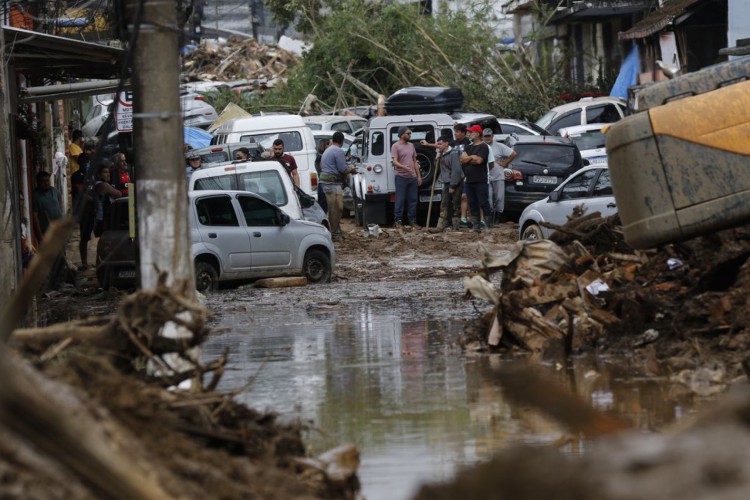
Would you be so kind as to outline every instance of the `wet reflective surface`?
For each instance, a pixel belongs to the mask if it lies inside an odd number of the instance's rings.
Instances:
[[[209,307],[218,314],[212,326],[227,330],[204,346],[204,358],[214,358],[228,346],[231,355],[220,389],[233,390],[247,386],[238,399],[252,408],[273,410],[287,419],[300,419],[314,428],[306,437],[311,454],[317,454],[346,441],[358,445],[362,460],[359,472],[363,495],[370,500],[410,498],[422,482],[449,480],[458,467],[489,458],[495,450],[514,444],[550,444],[567,435],[560,426],[531,410],[512,406],[504,398],[492,369],[504,363],[520,363],[495,356],[466,356],[455,343],[466,319],[476,315],[471,303],[455,300],[461,281],[435,280],[405,284],[415,290],[406,298],[399,298],[392,282],[377,293],[352,292],[343,285],[306,288],[322,295],[316,302],[294,303],[292,292],[248,289],[222,292],[209,297]],[[614,361],[579,358],[543,366],[558,383],[577,392],[598,408],[622,415],[642,430],[657,429],[692,412],[695,404],[682,388],[662,379],[642,377],[643,368],[621,359]],[[585,452],[586,442],[568,439],[562,449],[570,453]]]

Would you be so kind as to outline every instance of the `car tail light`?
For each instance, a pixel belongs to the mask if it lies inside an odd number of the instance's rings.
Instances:
[[[318,176],[316,172],[312,172],[310,175],[311,187],[312,190],[317,190],[318,186]]]
[[[504,176],[506,181],[523,180],[523,173],[520,171],[513,169],[504,169]]]
[[[393,203],[395,203],[396,199],[396,195],[394,194],[392,194],[390,198],[390,202]]]
[[[194,99],[195,100],[206,102],[207,102],[205,98],[202,96],[195,96]]]
[[[211,151],[212,152],[219,152],[223,151],[223,148],[217,147],[216,148],[212,148]]]
[[[367,192],[369,193],[373,193],[374,191],[374,189],[372,185],[368,185],[367,188]]]

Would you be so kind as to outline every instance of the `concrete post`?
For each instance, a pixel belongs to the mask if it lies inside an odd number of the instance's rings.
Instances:
[[[179,96],[179,58],[177,12],[177,2],[154,0],[144,0],[142,20],[135,48],[133,70],[134,105],[133,122],[136,191],[141,284],[142,288],[154,288],[160,270],[169,272],[169,282],[174,283],[183,280],[194,283],[187,222],[187,187],[183,151],[183,126]],[[132,23],[137,7],[138,1],[129,3],[129,15]]]

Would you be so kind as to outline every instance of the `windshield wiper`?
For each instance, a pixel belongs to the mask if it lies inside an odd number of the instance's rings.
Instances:
[[[547,164],[539,162],[528,160],[523,159],[522,162],[532,164],[543,167],[546,167],[547,165]]]

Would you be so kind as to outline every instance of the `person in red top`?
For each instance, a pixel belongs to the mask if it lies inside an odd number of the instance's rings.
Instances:
[[[273,156],[272,158],[280,162],[286,169],[293,181],[295,186],[299,187],[300,183],[296,162],[293,156],[284,153],[284,143],[282,139],[276,139],[273,143],[272,148]]]
[[[131,183],[128,171],[128,166],[125,154],[123,153],[116,153],[112,159],[114,170],[114,174],[112,177],[114,187],[121,192],[123,196],[128,196],[128,183]]]

